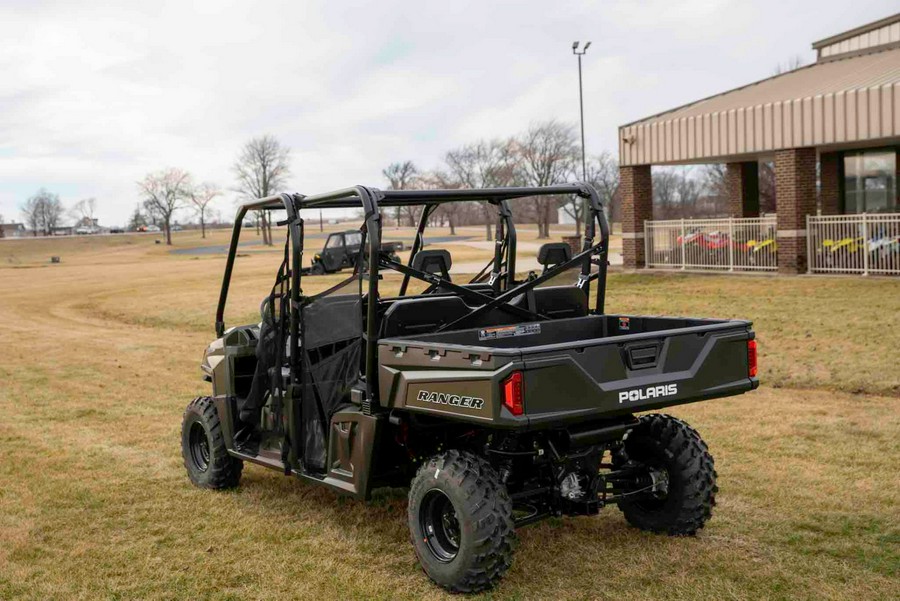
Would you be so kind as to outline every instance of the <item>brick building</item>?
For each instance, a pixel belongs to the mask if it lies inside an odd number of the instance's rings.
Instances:
[[[793,274],[807,270],[806,217],[814,214],[899,213],[898,182],[900,139],[900,14],[813,43],[818,59],[810,65],[619,127],[619,152],[622,199],[624,265],[628,268],[644,267],[644,222],[653,218],[651,166],[725,163],[728,206],[733,217],[759,216],[759,161],[774,161],[777,211],[778,271]]]

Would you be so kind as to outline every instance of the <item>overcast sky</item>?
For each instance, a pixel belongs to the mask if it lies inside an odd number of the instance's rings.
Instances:
[[[227,188],[233,186],[232,163],[243,141],[269,132],[293,149],[291,191],[313,193],[355,184],[385,186],[380,170],[391,161],[413,159],[422,169],[437,165],[446,150],[477,139],[513,135],[534,121],[554,118],[577,123],[577,71],[571,41],[593,41],[584,63],[587,152],[615,151],[618,125],[771,75],[775,66],[797,56],[812,63],[811,42],[896,12],[897,0],[857,0],[853,2],[708,0],[490,2],[486,1],[270,2],[105,2],[2,0],[0,14],[0,214],[8,221],[21,218],[19,206],[41,186],[59,194],[68,207],[83,197],[96,196],[102,224],[123,224],[139,199],[135,184],[146,172],[173,165]],[[226,217],[232,214],[234,193],[218,201]]]

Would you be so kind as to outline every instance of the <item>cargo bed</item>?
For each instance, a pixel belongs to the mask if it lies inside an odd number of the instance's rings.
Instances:
[[[379,352],[381,397],[392,407],[428,413],[446,413],[508,427],[554,427],[588,419],[609,417],[750,391],[759,383],[750,373],[747,342],[753,338],[750,321],[647,316],[593,315],[583,317],[506,325],[384,339],[379,341]],[[515,416],[500,403],[502,382],[516,370],[522,373],[524,388],[524,414]],[[459,395],[486,400],[481,408],[450,406],[439,401]]]

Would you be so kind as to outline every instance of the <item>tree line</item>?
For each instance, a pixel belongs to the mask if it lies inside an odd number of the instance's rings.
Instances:
[[[146,175],[137,185],[143,202],[132,217],[132,222],[141,217],[140,208],[144,209],[150,217],[162,223],[167,244],[171,244],[171,226],[173,217],[177,211],[187,208],[193,209],[201,226],[202,237],[206,237],[206,226],[210,205],[223,192],[221,187],[211,182],[196,184],[189,172],[176,168],[169,168]],[[279,142],[274,136],[265,135],[250,140],[242,148],[233,166],[236,183],[232,190],[238,193],[242,199],[249,200],[269,196],[285,186],[290,172],[289,161],[290,149]],[[271,225],[265,212],[258,212],[257,227],[262,233],[264,245],[272,245]]]
[[[544,186],[581,180],[580,165],[581,153],[574,125],[553,120],[534,123],[523,132],[510,137],[481,140],[447,151],[439,165],[423,171],[411,160],[391,163],[382,172],[391,189],[440,188],[474,188],[520,186]],[[562,196],[542,196],[513,200],[510,205],[519,220],[537,223],[539,238],[548,238],[553,215],[561,208],[575,220],[575,233],[580,234],[583,206],[579,199]],[[444,203],[431,217],[438,224],[448,226],[452,235],[459,225],[484,224],[487,239],[491,240],[495,213],[489,203]],[[617,161],[608,153],[587,157],[587,181],[595,185],[608,212],[617,213],[619,180]],[[393,216],[398,225],[412,226],[417,222],[421,207],[397,207]]]
[[[212,181],[197,182],[189,172],[183,169],[171,167],[149,173],[136,184],[141,200],[129,220],[128,227],[133,230],[149,224],[160,224],[165,232],[166,244],[171,245],[171,231],[176,213],[191,210],[198,220],[204,239],[213,202],[224,193],[222,187]],[[235,186],[231,189],[246,201],[271,195],[286,186],[290,172],[289,163],[290,149],[269,134],[249,140],[242,148],[233,166]],[[35,236],[40,234],[51,235],[62,223],[67,212],[58,195],[42,188],[20,207],[25,223]],[[68,211],[77,222],[95,228],[97,203],[95,197],[80,200]],[[264,244],[272,245],[271,226],[265,213],[260,211],[257,215],[257,228],[262,232]]]
[[[411,160],[392,163],[381,171],[391,189],[475,188],[517,186],[544,186],[581,180],[580,153],[575,125],[552,120],[534,123],[523,132],[507,138],[482,139],[445,152],[439,165],[424,171]],[[170,245],[173,220],[177,212],[191,210],[198,220],[204,238],[213,202],[225,192],[216,182],[197,182],[188,171],[172,167],[149,173],[136,184],[141,200],[128,222],[131,230],[151,223],[160,224]],[[728,214],[724,164],[698,167],[659,168],[653,171],[654,218],[709,217]],[[283,190],[290,175],[290,149],[270,134],[250,139],[241,149],[232,167],[235,178],[234,190],[243,201],[265,197]],[[58,195],[42,188],[20,207],[26,224],[34,234],[51,235],[69,213],[79,223],[95,226],[96,198],[85,198],[66,210]],[[584,207],[576,197],[541,197],[513,200],[511,206],[518,220],[537,223],[539,238],[548,238],[554,214],[560,209],[575,221],[574,234],[580,234]],[[586,157],[586,181],[596,187],[611,223],[620,220],[619,170],[617,160],[608,152]],[[444,204],[430,217],[436,224],[448,227],[453,235],[460,225],[484,225],[487,240],[491,240],[496,211],[486,202]],[[771,163],[760,162],[759,173],[760,203],[762,212],[775,211],[774,169]],[[421,207],[397,207],[392,216],[397,225],[415,226]],[[256,212],[256,227],[266,245],[272,245],[271,225],[265,212]]]
[[[36,237],[38,234],[51,235],[54,229],[60,226],[68,212],[75,222],[91,226],[95,224],[95,217],[97,202],[95,198],[86,198],[78,201],[67,211],[58,195],[41,188],[37,193],[27,199],[25,203],[20,208],[26,225]]]
[[[667,167],[655,169],[652,174],[653,196],[653,218],[658,219],[695,218],[708,218],[729,216],[728,194],[726,182],[726,164],[710,164],[700,166]],[[765,214],[775,212],[775,179],[774,166],[771,162],[761,161],[758,168],[760,211]]]

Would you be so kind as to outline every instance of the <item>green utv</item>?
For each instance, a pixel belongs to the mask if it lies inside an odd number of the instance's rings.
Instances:
[[[347,268],[355,268],[356,262],[361,255],[360,251],[362,243],[362,233],[358,230],[330,233],[322,250],[313,256],[310,268],[302,270],[302,275],[321,275],[337,272]],[[397,260],[397,252],[403,250],[403,242],[386,242],[381,244],[380,255],[390,259]],[[366,259],[365,252],[361,256]]]
[[[214,394],[191,401],[184,415],[181,447],[190,480],[198,486],[217,489],[237,486],[246,460],[367,500],[375,487],[409,486],[408,521],[412,545],[425,573],[449,591],[476,592],[495,585],[512,563],[517,527],[551,516],[596,514],[604,505],[617,504],[629,523],[641,529],[673,535],[694,535],[710,517],[717,489],[713,459],[699,434],[684,422],[661,413],[634,414],[690,402],[743,393],[757,387],[755,338],[749,321],[607,314],[604,307],[609,228],[595,189],[586,184],[545,187],[464,190],[388,191],[358,187],[312,196],[282,194],[246,204],[238,210],[217,311],[217,339],[208,347],[200,367]],[[287,233],[283,261],[261,308],[261,323],[226,328],[223,316],[244,214],[259,210],[283,212]],[[303,293],[303,208],[361,208],[365,211],[360,233],[365,260],[355,260],[353,273],[324,292]],[[566,244],[544,244],[538,255],[544,271],[520,279],[516,271],[516,230],[506,201],[539,196],[573,197],[588,209],[583,248],[575,256]],[[424,231],[430,217],[443,203],[490,202],[498,213],[494,258],[469,282],[452,280],[450,255],[446,250],[424,250]],[[383,209],[411,205],[423,207],[408,266],[380,252]]]

